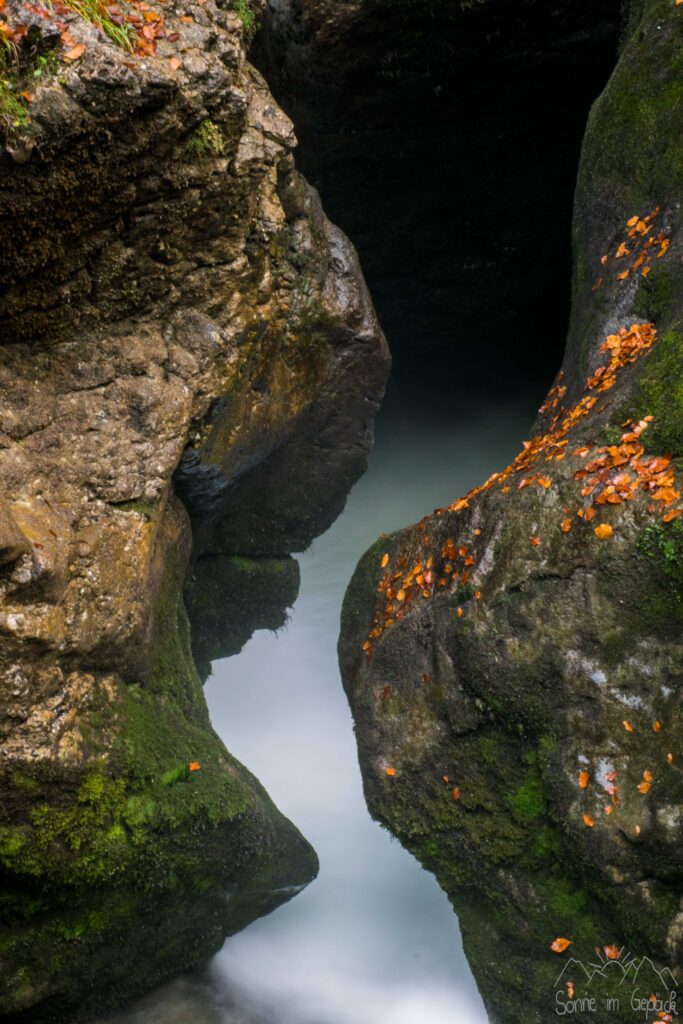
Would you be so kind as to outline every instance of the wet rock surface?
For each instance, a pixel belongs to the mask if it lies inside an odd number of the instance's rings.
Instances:
[[[319,510],[342,506],[346,489],[362,470],[388,367],[388,354],[351,245],[326,219],[316,195],[293,166],[293,128],[246,57],[242,21],[210,1],[164,7],[165,29],[155,56],[133,56],[70,11],[61,15],[81,56],[65,62],[51,20],[12,2],[2,14],[15,26],[33,17],[51,70],[33,86],[30,121],[7,133],[0,161],[0,393],[0,593],[0,864],[2,1013],[38,1021],[85,1013],[98,1001],[116,1002],[209,955],[225,936],[288,897],[317,873],[316,855],[245,768],[231,757],[211,729],[195,665],[182,593],[191,554],[283,555],[307,544],[326,523]],[[295,530],[289,520],[314,492],[317,509]],[[139,950],[154,943],[161,934],[158,957],[139,962]],[[194,934],[203,906],[212,924]],[[207,595],[194,591],[198,616]]]
[[[648,978],[653,992],[662,995],[681,966],[681,598],[680,456],[681,174],[678,117],[671,102],[681,57],[681,20],[674,5],[650,2],[631,9],[618,66],[590,114],[582,155],[575,206],[573,311],[563,369],[541,410],[534,434],[515,462],[468,495],[409,528],[379,540],[362,559],[346,595],[339,651],[345,686],[353,710],[368,807],[436,875],[458,911],[468,956],[493,1021],[546,1021],[556,1016],[556,995],[597,996],[593,1020],[638,1020],[631,1002],[636,968],[648,956],[662,973]],[[619,994],[615,989],[619,964],[588,984],[577,963],[608,961],[604,946],[636,959]],[[573,941],[568,953],[555,954],[548,947],[558,935]],[[559,978],[564,960],[572,957],[569,976]],[[621,995],[621,1008],[606,1005],[613,995]]]

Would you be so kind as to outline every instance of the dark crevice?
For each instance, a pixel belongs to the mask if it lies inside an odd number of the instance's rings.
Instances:
[[[596,0],[592,3],[493,0],[465,13],[435,4],[428,10],[418,3],[365,4],[366,14],[327,32],[282,2],[268,11],[252,54],[281,104],[293,119],[299,140],[297,164],[321,194],[326,213],[353,239],[394,357],[393,381],[403,396],[431,394],[466,404],[475,377],[495,396],[514,385],[537,385],[539,398],[561,363],[570,303],[571,257],[571,209],[581,141],[591,103],[602,89],[615,62],[619,27],[619,0]]]

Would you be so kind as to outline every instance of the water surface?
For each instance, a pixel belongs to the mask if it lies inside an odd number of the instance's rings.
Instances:
[[[481,404],[470,394],[460,409],[436,418],[428,404],[413,400],[405,406],[394,393],[380,415],[369,471],[351,492],[344,514],[301,558],[301,591],[287,627],[278,634],[257,632],[238,656],[216,662],[206,688],[213,724],[231,752],[257,775],[279,807],[313,843],[322,862],[318,880],[289,903],[230,939],[205,969],[163,987],[113,1019],[130,1024],[417,1024],[486,1024],[487,1017],[462,948],[457,918],[434,879],[385,831],[370,819],[363,797],[351,717],[338,673],[336,647],[342,597],[360,555],[378,535],[409,523],[467,491],[512,458],[527,435],[537,394],[532,388]]]

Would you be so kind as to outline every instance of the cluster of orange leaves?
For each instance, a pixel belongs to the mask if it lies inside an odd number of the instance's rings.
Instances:
[[[99,13],[114,24],[129,30],[133,51],[138,57],[155,56],[157,49],[157,40],[165,38],[171,43],[179,38],[178,32],[166,33],[163,15],[154,10],[143,0],[124,0],[120,3],[106,3],[98,0]],[[86,44],[76,42],[68,30],[67,24],[60,19],[65,15],[72,12],[69,6],[59,0],[52,0],[48,7],[28,0],[22,5],[28,10],[54,25],[60,32],[61,43],[65,49],[62,57],[69,64],[81,58],[86,50]],[[8,41],[17,46],[22,42],[28,31],[27,25],[20,23],[11,25],[0,15],[0,31]],[[174,56],[168,59],[175,70],[180,67],[180,59]],[[194,20],[189,16],[182,16],[179,21],[190,22]],[[6,7],[6,0],[0,0],[0,12]],[[27,101],[31,99],[30,95],[22,94]],[[166,0],[157,0],[160,4]]]
[[[617,244],[613,254],[608,253],[602,256],[601,263],[607,274],[609,261],[616,262],[614,280],[624,281],[634,272],[639,271],[644,278],[650,273],[652,258],[662,259],[669,247],[670,239],[662,232],[651,234],[654,222],[660,215],[660,208],[656,207],[652,212],[641,219],[636,215],[627,220],[624,238]],[[593,286],[593,291],[598,290],[606,279],[601,275]]]
[[[587,379],[581,399],[571,409],[565,409],[563,402],[567,391],[560,374],[540,410],[548,425],[546,431],[524,442],[522,449],[512,463],[445,509],[437,509],[434,514],[464,511],[481,494],[496,486],[503,493],[509,493],[514,482],[518,491],[531,485],[547,491],[553,484],[549,466],[566,459],[570,432],[590,413],[602,395],[613,388],[621,372],[639,359],[655,344],[657,333],[652,323],[633,324],[607,337],[599,350],[609,358]],[[658,504],[664,511],[663,521],[668,522],[680,514],[680,509],[670,507],[681,498],[675,486],[675,470],[670,456],[646,456],[639,437],[653,419],[649,415],[636,424],[629,424],[618,445],[598,447],[582,445],[570,454],[579,458],[594,454],[586,466],[575,473],[575,480],[584,481],[580,496],[590,499],[586,508],[577,508],[576,515],[587,524],[597,516],[596,507],[617,505],[633,499],[641,491],[650,497],[648,511],[654,512]],[[440,556],[430,555],[411,565],[401,555],[391,567],[389,553],[384,554],[379,565],[383,572],[377,590],[384,600],[377,607],[363,649],[370,657],[373,642],[404,616],[407,605],[421,597],[426,600],[440,589],[468,584],[476,565],[475,544],[458,543],[450,538],[441,547]],[[613,537],[613,526],[603,522],[593,528],[600,541]],[[567,508],[559,529],[566,535],[572,528],[571,509]],[[534,548],[541,547],[541,538],[535,535],[529,539]],[[430,536],[423,535],[422,547],[430,545]],[[455,614],[462,618],[463,610],[459,605]],[[637,222],[649,227],[646,218]],[[424,528],[425,518],[417,528]]]

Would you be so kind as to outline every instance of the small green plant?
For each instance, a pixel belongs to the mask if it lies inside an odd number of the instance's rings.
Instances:
[[[195,156],[222,155],[225,149],[225,139],[219,127],[209,119],[204,119],[190,136],[187,146],[188,150]]]
[[[48,53],[39,55],[36,59],[32,74],[33,79],[42,79],[52,75],[56,75],[59,69],[59,63],[56,52],[52,51]]]
[[[260,26],[254,13],[249,5],[248,0],[234,0],[234,9],[242,22],[247,39],[251,39]]]
[[[18,53],[14,44],[9,40],[0,34],[0,120],[1,132],[6,140],[11,139],[17,129],[21,128],[29,122],[30,117],[27,105],[21,94]]]
[[[65,0],[66,5],[82,18],[94,25],[118,46],[132,53],[134,49],[133,34],[131,28],[125,24],[118,24],[112,19],[104,5],[96,0]]]

